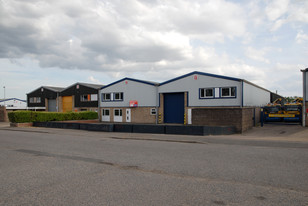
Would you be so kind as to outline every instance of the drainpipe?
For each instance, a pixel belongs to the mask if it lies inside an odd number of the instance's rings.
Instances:
[[[59,112],[59,92],[57,92],[57,112]]]
[[[306,73],[308,69],[307,67],[305,70],[301,70],[301,71],[303,74],[303,99],[302,114],[302,126],[305,127],[306,123],[305,125],[306,119],[306,97],[307,99],[306,95],[307,91],[306,90],[306,83],[307,85],[306,78]]]
[[[156,124],[158,124],[158,110],[159,100],[158,85],[155,85],[156,89],[156,115],[155,116],[156,120]]]
[[[98,118],[100,123],[101,121],[101,112],[100,108],[101,100],[101,94],[99,89],[98,92]]]

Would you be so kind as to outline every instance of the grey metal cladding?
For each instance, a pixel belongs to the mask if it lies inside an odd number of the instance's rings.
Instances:
[[[130,79],[124,79],[121,81],[119,81],[107,87],[101,89],[100,92],[100,96],[103,93],[110,93],[123,92],[123,101],[101,101],[100,103],[101,107],[129,107],[129,102],[132,100],[137,100],[139,105],[137,106],[142,107],[146,106],[155,107],[156,103],[157,93],[157,88],[155,85],[147,84],[143,83],[139,81],[135,81]]]
[[[184,92],[188,92],[188,106],[202,107],[203,106],[241,106],[242,102],[242,84],[240,79],[224,78],[219,77],[221,76],[209,75],[205,75],[202,73],[191,73],[190,75],[182,77],[159,86],[159,93],[167,93]],[[221,88],[223,87],[236,87],[236,93],[235,97],[229,98],[222,98],[220,97],[208,99],[199,99],[199,88]]]

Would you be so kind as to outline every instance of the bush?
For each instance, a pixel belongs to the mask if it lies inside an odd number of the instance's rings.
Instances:
[[[35,122],[41,122],[56,121],[77,120],[82,120],[97,119],[99,115],[95,112],[86,111],[80,112],[68,112],[64,113],[56,112],[45,112],[25,111],[16,111],[14,112],[9,112],[8,115],[10,122],[14,123]]]

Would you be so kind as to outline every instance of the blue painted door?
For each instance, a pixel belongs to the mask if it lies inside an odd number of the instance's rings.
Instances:
[[[164,94],[164,122],[167,123],[179,123],[183,124],[184,122],[184,93],[168,93]]]

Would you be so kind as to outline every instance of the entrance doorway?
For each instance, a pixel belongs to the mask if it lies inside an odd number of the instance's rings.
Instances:
[[[164,96],[164,122],[167,123],[176,123],[183,124],[184,122],[184,93],[165,93]]]

